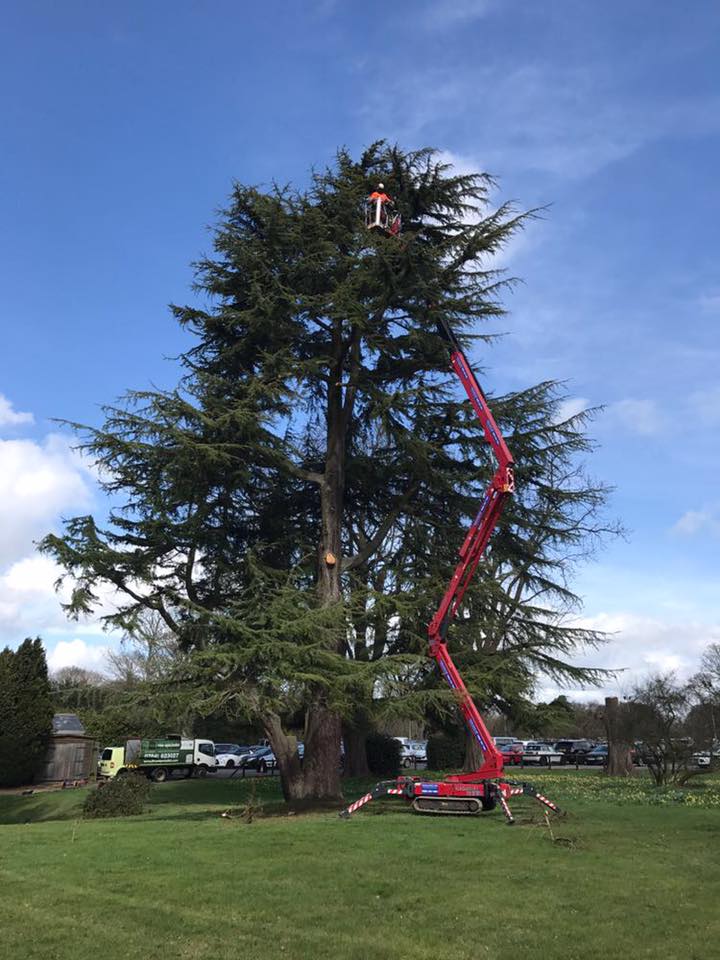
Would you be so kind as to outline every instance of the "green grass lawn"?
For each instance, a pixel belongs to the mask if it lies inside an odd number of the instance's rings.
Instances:
[[[720,957],[720,812],[713,799],[720,796],[718,784],[686,794],[654,794],[646,780],[614,785],[595,773],[529,774],[570,811],[554,824],[555,844],[531,801],[516,801],[517,825],[508,828],[498,812],[475,818],[413,817],[401,801],[373,803],[349,822],[330,814],[283,816],[276,781],[262,780],[257,789],[266,814],[248,824],[219,814],[246,799],[252,781],[180,782],[154,787],[148,814],[136,818],[92,821],[78,819],[84,790],[0,799],[0,957],[68,960],[158,958],[358,960],[467,960],[485,957],[555,960],[625,957],[711,960]]]

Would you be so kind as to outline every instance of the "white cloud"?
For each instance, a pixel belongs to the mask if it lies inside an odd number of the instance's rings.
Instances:
[[[35,554],[25,558],[11,565],[6,574],[0,580],[3,588],[19,597],[31,598],[36,595],[45,595],[54,590],[54,585],[60,574],[60,570],[50,558]]]
[[[696,391],[690,395],[689,400],[690,405],[693,411],[705,425],[712,426],[720,424],[720,387],[712,387],[707,389]]]
[[[698,301],[698,304],[702,313],[714,315],[720,313],[720,294],[715,293],[713,294],[706,294],[701,296]]]
[[[113,610],[115,596],[113,588],[105,587],[98,589],[99,603],[97,615],[92,618],[82,618],[78,621],[69,622],[60,604],[69,600],[71,585],[63,585],[58,593],[54,587],[62,571],[51,559],[34,553],[13,563],[0,578],[0,647],[8,645],[13,649],[25,637],[41,636],[48,652],[48,662],[53,671],[72,664],[99,670],[106,650],[119,646],[120,634],[116,631],[103,632],[97,617]]]
[[[550,683],[542,683],[537,690],[538,699],[551,699],[561,693],[574,700],[587,701],[601,700],[606,696],[628,696],[634,686],[643,682],[653,673],[675,671],[680,679],[686,679],[698,669],[700,657],[709,643],[720,643],[720,622],[710,623],[697,620],[676,620],[642,616],[629,612],[611,613],[602,613],[578,620],[579,626],[612,634],[609,642],[598,649],[576,657],[576,663],[604,669],[622,671],[598,688],[562,688]]]
[[[484,17],[493,12],[497,5],[493,0],[429,0],[422,21],[423,26],[430,30],[450,28],[464,25]]]
[[[64,633],[71,629],[78,633],[76,625],[71,628],[61,607],[61,602],[69,600],[69,590],[64,587],[58,595],[53,587],[62,572],[49,558],[35,554],[24,557],[12,564],[0,578],[0,645],[7,643],[13,645],[27,636],[45,635],[53,631]],[[94,632],[99,632],[97,625]]]
[[[88,468],[77,453],[72,450],[66,438],[56,434],[48,434],[41,443],[26,439],[0,440],[0,531],[0,568],[29,555],[34,542],[50,530],[64,511],[88,509],[92,501],[93,478]]]
[[[0,426],[14,426],[24,424],[31,424],[35,421],[32,413],[15,411],[10,401],[2,394],[0,394]]]
[[[555,419],[555,423],[562,423],[576,416],[586,410],[590,406],[590,402],[587,398],[581,397],[568,397],[559,403]]]
[[[496,253],[490,257],[483,255],[482,260],[484,269],[506,270],[523,255],[536,248],[542,239],[543,224],[538,220],[528,218],[521,227],[515,230]],[[448,165],[451,169],[448,173],[453,176],[461,176],[474,175],[488,171],[480,160],[472,156],[459,154],[448,150],[439,150],[436,158],[439,163]],[[493,197],[489,196],[488,209],[481,209],[477,212],[468,212],[462,219],[467,223],[477,223],[494,209],[492,203]]]
[[[681,536],[692,536],[702,533],[708,533],[715,536],[720,535],[720,519],[713,510],[689,510],[684,513],[672,528],[672,532]]]
[[[66,667],[75,666],[102,672],[108,650],[107,646],[92,645],[79,638],[75,638],[71,640],[61,640],[48,650],[46,646],[48,665],[50,672],[55,672]]]
[[[102,633],[96,622],[69,624],[61,607],[61,601],[68,599],[68,588],[56,595],[54,585],[61,572],[52,560],[35,553],[35,542],[57,527],[61,515],[90,510],[96,485],[93,470],[80,454],[72,449],[67,437],[51,432],[41,440],[23,439],[0,439],[0,603],[0,646],[7,644],[14,646],[25,637],[54,635],[62,642],[67,635]],[[32,414],[15,413],[5,398],[0,396],[0,422],[9,425],[32,422]],[[104,606],[108,605],[110,597],[104,599]]]
[[[651,399],[643,399],[627,398],[607,405],[606,413],[626,428],[629,432],[647,436],[654,435],[660,432],[663,425],[663,421],[655,401]]]
[[[651,144],[666,138],[711,135],[720,130],[720,98],[677,95],[673,98],[629,94],[616,74],[600,63],[577,66],[561,63],[525,63],[514,68],[480,59],[467,65],[423,66],[394,75],[384,74],[376,90],[371,88],[363,112],[372,126],[373,135],[408,143],[446,142],[459,127],[474,131],[463,139],[472,155],[482,156],[487,169],[507,176],[512,172],[546,173],[566,179],[587,177]],[[442,23],[462,29],[468,10],[472,16],[473,5],[460,2],[439,6],[437,14],[447,13]],[[479,4],[477,13],[485,12],[485,4]]]

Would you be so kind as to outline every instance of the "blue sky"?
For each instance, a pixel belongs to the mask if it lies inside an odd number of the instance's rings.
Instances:
[[[310,168],[330,163],[339,144],[356,151],[382,136],[409,148],[435,145],[461,170],[487,169],[499,179],[498,198],[549,209],[506,251],[506,267],[524,280],[506,300],[505,339],[482,357],[487,387],[495,392],[550,378],[566,379],[573,406],[606,405],[592,430],[600,445],[590,464],[593,475],[616,486],[611,509],[629,529],[628,539],[611,544],[578,578],[588,622],[615,632],[612,643],[586,661],[625,669],[621,689],[654,668],[694,669],[703,646],[720,638],[718,547],[720,543],[720,337],[720,232],[720,8],[713,4],[511,2],[492,0],[349,4],[326,0],[256,4],[179,0],[109,6],[70,0],[62,5],[32,1],[6,9],[0,44],[1,135],[0,256],[3,280],[0,403],[0,643],[15,643],[28,633],[43,635],[54,667],[77,661],[97,666],[108,643],[94,624],[66,625],[52,591],[53,570],[34,555],[32,542],[65,515],[104,508],[90,469],[74,455],[53,416],[98,423],[100,406],[131,388],[172,385],[178,371],[171,360],[186,344],[166,305],[190,300],[191,262],[210,249],[209,228],[235,180],[262,184],[275,180],[306,184]]]

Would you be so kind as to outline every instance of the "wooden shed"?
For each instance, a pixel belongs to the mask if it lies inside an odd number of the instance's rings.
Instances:
[[[56,714],[53,719],[53,732],[49,743],[44,766],[38,778],[44,782],[87,780],[96,773],[98,745],[93,738],[86,736],[84,727],[76,714]]]

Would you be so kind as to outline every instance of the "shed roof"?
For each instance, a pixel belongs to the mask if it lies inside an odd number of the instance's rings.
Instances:
[[[61,713],[53,715],[53,736],[81,736],[85,734],[85,728],[77,715],[70,713]]]

